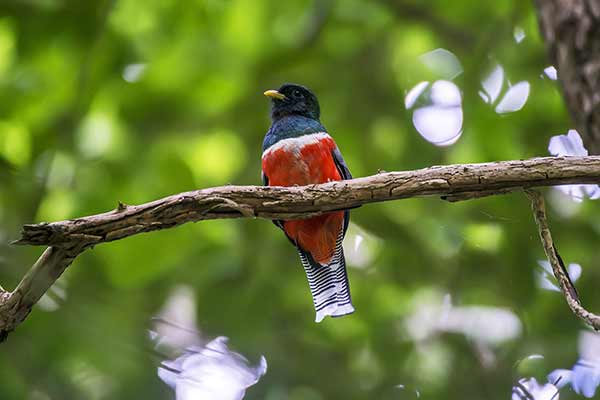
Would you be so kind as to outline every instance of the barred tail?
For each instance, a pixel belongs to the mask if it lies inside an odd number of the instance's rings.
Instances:
[[[320,322],[327,316],[337,317],[349,314],[354,312],[354,308],[352,304],[348,279],[342,245],[343,235],[342,233],[336,245],[336,249],[331,261],[326,265],[322,265],[314,261],[310,255],[299,249],[300,258],[308,279],[310,289],[313,299],[316,315],[315,321]]]

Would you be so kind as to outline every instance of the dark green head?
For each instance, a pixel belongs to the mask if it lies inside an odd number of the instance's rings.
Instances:
[[[285,83],[277,90],[267,90],[264,95],[270,98],[272,102],[271,117],[273,121],[279,120],[283,117],[291,115],[299,115],[319,121],[320,113],[319,104],[317,98],[312,91],[307,88],[300,85]]]

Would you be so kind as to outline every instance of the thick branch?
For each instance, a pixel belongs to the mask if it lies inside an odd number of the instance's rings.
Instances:
[[[52,223],[44,223],[24,226],[21,238],[15,244],[41,245],[62,247],[84,242],[89,246],[120,239],[140,233],[168,228],[186,223],[210,219],[252,217],[272,219],[284,219],[305,218],[329,211],[352,208],[364,204],[412,197],[437,195],[451,201],[493,195],[527,188],[574,183],[600,183],[600,156],[588,157],[546,157],[526,160],[440,166],[411,171],[391,172],[351,180],[301,187],[223,186],[178,194],[137,206],[121,206],[112,212]]]
[[[50,246],[44,253],[13,292],[0,291],[0,342],[25,319],[33,306],[78,254],[91,246],[120,239],[140,233],[173,227],[181,224],[209,219],[251,217],[274,219],[304,218],[335,210],[352,208],[365,204],[421,196],[441,196],[444,200],[455,201],[500,194],[536,187],[566,184],[600,183],[600,156],[587,157],[548,157],[517,161],[439,166],[412,171],[392,172],[346,181],[299,187],[226,186],[181,193],[138,206],[129,206],[119,203],[116,211],[60,222],[26,225],[17,244],[43,245]]]
[[[593,154],[600,154],[600,3],[596,0],[536,0],[537,9],[542,32],[547,44],[551,60],[557,69],[564,97],[577,129],[582,136],[587,149]]]
[[[533,190],[526,193],[530,199],[535,220],[538,227],[540,238],[547,258],[552,268],[561,290],[568,305],[574,314],[596,330],[600,330],[600,316],[590,312],[583,307],[580,302],[575,288],[569,277],[563,262],[554,244],[548,224],[547,220],[544,200],[542,196],[539,192]]]

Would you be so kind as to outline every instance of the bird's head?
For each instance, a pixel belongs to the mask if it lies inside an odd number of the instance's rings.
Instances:
[[[320,115],[320,110],[317,98],[309,89],[300,85],[292,84],[283,84],[278,90],[268,90],[264,92],[264,95],[270,98],[272,103],[271,116],[272,120],[277,120],[285,116],[292,115],[298,115],[317,120],[318,122]]]

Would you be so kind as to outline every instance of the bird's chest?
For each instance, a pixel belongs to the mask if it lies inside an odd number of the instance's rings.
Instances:
[[[283,139],[273,145],[264,152],[262,158],[262,167],[269,180],[269,185],[276,186],[306,185],[341,180],[340,174],[333,159],[332,152],[336,146],[332,138],[327,133],[316,133],[299,137]]]

